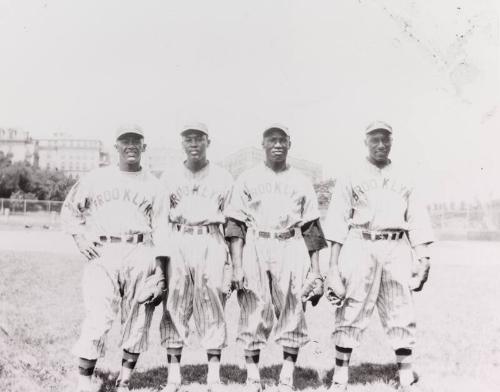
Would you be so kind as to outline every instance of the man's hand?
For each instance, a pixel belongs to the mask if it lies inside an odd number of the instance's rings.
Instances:
[[[413,291],[418,292],[422,290],[424,285],[428,279],[429,274],[430,270],[430,257],[423,257],[418,260],[418,266],[416,271],[413,275],[410,280],[410,289]]]
[[[324,291],[323,284],[323,280],[322,276],[318,273],[309,272],[306,277],[302,290],[301,299],[303,303],[310,301],[313,306],[316,306],[319,301],[323,295]]]
[[[234,264],[233,263],[232,276],[232,288],[235,290],[241,290],[245,288],[246,284],[246,279],[244,275],[243,269],[240,265]]]
[[[346,294],[346,290],[341,278],[340,273],[336,265],[330,268],[330,269],[326,277],[326,296],[328,300],[333,306],[340,307],[342,306],[345,299]]]
[[[155,307],[161,303],[167,291],[166,281],[161,274],[156,273],[148,277],[145,282],[143,287],[140,291],[137,296],[137,302],[141,304],[156,306]]]
[[[73,234],[73,238],[79,250],[89,261],[100,257],[100,253],[98,252],[97,248],[102,246],[102,244],[98,242],[92,242],[87,239],[83,234]]]

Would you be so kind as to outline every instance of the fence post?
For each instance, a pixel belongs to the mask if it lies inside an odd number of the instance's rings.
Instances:
[[[50,214],[51,210],[51,202],[49,199],[48,204],[48,211]]]
[[[24,203],[24,215],[26,215],[26,206],[27,202],[25,198]]]

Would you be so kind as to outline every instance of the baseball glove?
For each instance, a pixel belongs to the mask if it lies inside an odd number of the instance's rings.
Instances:
[[[430,270],[430,261],[429,257],[423,257],[418,260],[418,264],[416,270],[410,280],[410,289],[413,291],[418,292],[422,290],[424,285],[428,279],[429,274]]]
[[[323,296],[324,290],[323,284],[324,280],[322,276],[317,273],[309,272],[306,277],[306,279],[303,285],[301,298],[303,303],[310,301],[313,306],[316,306],[322,296]]]
[[[335,268],[331,268],[326,278],[326,296],[328,300],[333,306],[337,307],[341,307],[344,302],[346,294],[346,290],[338,269],[334,267]]]
[[[232,292],[232,277],[233,269],[232,264],[228,263],[225,263],[223,269],[223,271],[222,292],[226,300],[231,296]]]
[[[163,275],[155,274],[147,277],[143,286],[137,295],[137,303],[142,304],[157,306],[161,303],[167,291],[166,281]]]

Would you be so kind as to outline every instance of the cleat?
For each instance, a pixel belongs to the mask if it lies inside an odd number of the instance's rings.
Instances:
[[[262,392],[262,388],[261,381],[259,380],[247,380],[245,386],[245,392]]]
[[[335,382],[332,382],[332,384],[328,390],[328,392],[342,392],[347,391],[347,384],[343,384]]]
[[[223,384],[219,381],[215,382],[207,383],[207,392],[219,392],[223,390],[224,390]]]
[[[181,384],[173,383],[167,383],[165,386],[160,392],[179,392],[181,388]]]
[[[116,382],[116,392],[128,392],[130,391],[129,386],[129,381],[122,381],[118,379]]]
[[[417,373],[413,371],[413,375],[414,379],[410,385],[405,386],[399,385],[398,389],[398,392],[418,392],[421,390],[418,386],[417,384],[419,380],[419,377]]]
[[[289,381],[280,381],[277,386],[276,391],[279,392],[291,392],[295,390],[293,386],[293,382],[291,380]]]
[[[123,381],[119,379],[117,380],[116,381],[116,392],[130,392],[129,385],[129,381],[127,380]]]

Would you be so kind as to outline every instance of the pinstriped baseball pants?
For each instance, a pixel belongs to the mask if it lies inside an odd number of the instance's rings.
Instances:
[[[139,353],[147,350],[148,344],[148,334],[154,308],[139,305],[136,301],[136,295],[141,289],[146,277],[153,273],[155,265],[154,257],[150,247],[142,243],[137,244],[118,243],[104,245],[98,249],[101,257],[87,263],[84,272],[82,282],[84,304],[86,316],[82,325],[80,337],[73,349],[73,353],[80,358],[95,359],[104,355],[105,349],[106,336],[118,314],[121,310],[121,334],[120,347],[130,352]]]
[[[398,240],[379,240],[373,241],[360,238],[351,233],[342,248],[339,259],[339,268],[341,276],[346,286],[346,300],[343,306],[337,310],[335,330],[333,336],[336,345],[349,348],[354,348],[358,346],[363,332],[368,325],[375,307],[377,307],[382,324],[393,348],[410,348],[414,346],[416,325],[413,300],[409,284],[412,270],[413,260],[411,248],[406,236]]]
[[[237,341],[242,343],[244,350],[261,350],[265,346],[274,324],[274,331],[275,341],[283,347],[297,349],[309,342],[303,306],[301,300],[301,289],[310,266],[310,258],[303,238],[299,236],[286,240],[280,240],[273,238],[259,238],[249,229],[243,251],[243,268],[247,281],[247,288],[238,292],[238,300],[240,307],[240,314]]]
[[[168,268],[168,286],[169,290],[167,300],[163,305],[164,312],[160,325],[162,345],[168,348],[182,348],[188,335],[188,320],[193,317],[195,327],[200,339],[201,346],[205,349],[221,349],[226,346],[227,332],[224,314],[225,299],[223,293],[223,272],[225,265],[229,263],[228,248],[220,231],[201,234],[191,234],[174,231],[171,235],[171,257]]]

